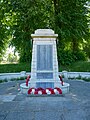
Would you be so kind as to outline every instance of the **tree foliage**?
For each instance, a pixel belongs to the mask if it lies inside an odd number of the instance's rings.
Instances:
[[[83,43],[83,39],[86,39],[87,40],[89,35],[87,34],[89,34],[88,29],[88,23],[87,25],[88,21],[86,16],[88,12],[88,10],[83,6],[85,5],[87,0],[69,0],[71,1],[63,0],[54,0],[55,12],[55,19],[56,17],[55,22],[56,24],[55,25],[56,31],[59,35],[60,40],[59,42],[61,43],[59,43],[61,46],[63,42],[63,46],[65,41],[67,44],[67,41],[72,43],[71,44],[72,50],[77,50],[78,44],[78,43],[82,41]],[[65,49],[65,46],[64,47]]]
[[[14,15],[15,17],[15,12],[12,12],[11,4],[10,0],[1,0],[0,3],[0,60],[7,47],[9,42],[11,41],[13,30],[12,28],[14,24],[15,19]]]
[[[53,0],[54,4],[55,14],[55,32],[59,34],[58,49],[58,60],[60,61],[59,63],[69,64],[77,60],[85,60],[86,58],[86,56],[84,52],[82,52],[81,45],[82,44],[83,46],[84,42],[84,41],[88,41],[90,39],[88,23],[90,23],[89,17],[87,16],[89,12],[89,8],[88,10],[85,5],[86,5],[87,1],[88,0],[69,0],[71,1],[63,0]]]
[[[35,30],[40,28],[44,28],[48,27],[48,25],[52,24],[50,23],[50,19],[51,19],[49,14],[52,9],[51,8],[51,4],[46,4],[47,1],[37,0],[17,0],[12,3],[13,4],[13,8],[12,8],[14,12],[15,12],[17,17],[16,21],[16,25],[14,26],[13,27],[14,32],[13,35],[14,36],[13,39],[12,44],[15,45],[20,54],[21,58],[20,56],[20,61],[27,61],[31,60],[31,35]]]
[[[72,56],[74,54],[78,59],[78,54],[76,55],[80,49],[81,44],[84,44],[84,41],[88,42],[89,38],[90,40],[89,31],[89,27],[88,27],[90,23],[90,9],[86,9],[88,8],[84,5],[87,5],[87,0],[68,0],[70,1],[64,0],[1,0],[0,5],[1,10],[0,15],[0,54],[1,56],[8,42],[11,43],[9,44],[15,46],[16,49],[19,53],[21,62],[26,62],[31,61],[31,50],[32,48],[31,35],[36,29],[49,28],[53,29],[59,35],[58,40],[58,58],[61,62],[61,55],[62,57],[62,62],[63,60],[63,54],[67,54]],[[68,62],[71,58],[68,58],[67,60]],[[61,52],[62,50],[63,52],[63,53]],[[75,58],[75,57],[73,58],[74,60]],[[72,61],[71,59],[70,63]]]

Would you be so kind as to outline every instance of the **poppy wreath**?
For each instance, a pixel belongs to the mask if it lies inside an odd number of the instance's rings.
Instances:
[[[28,94],[35,94],[36,89],[35,88],[31,88],[28,90]]]
[[[34,89],[36,88],[31,88],[28,90],[28,94],[40,94],[38,95],[46,94],[46,93],[45,89],[44,89],[40,87],[41,88]]]
[[[61,82],[62,87],[63,85],[63,80],[61,75],[59,75],[60,80]]]
[[[55,94],[53,89],[51,88],[46,88],[46,93],[49,94]]]
[[[40,94],[38,95],[46,94],[46,93],[45,89],[44,89],[40,87],[36,89],[35,94]]]
[[[28,94],[33,94],[37,95],[48,94],[48,95],[53,94],[62,94],[62,90],[60,88],[56,87],[54,89],[50,88],[48,88],[44,89],[40,87],[39,88],[35,89],[37,88],[31,88],[28,90]]]
[[[28,75],[26,79],[26,86],[28,86],[28,83],[30,79],[30,75]]]
[[[62,90],[60,88],[56,87],[54,89],[54,93],[57,94],[62,94]]]

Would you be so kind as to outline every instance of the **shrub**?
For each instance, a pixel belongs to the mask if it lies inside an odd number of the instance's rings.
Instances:
[[[69,65],[76,61],[85,61],[86,59],[86,54],[84,52],[80,51],[73,52],[69,50],[64,50],[58,49],[58,61],[60,66],[60,64],[63,65]]]
[[[74,57],[71,51],[67,51],[59,50],[58,53],[58,62],[63,65],[69,65],[73,62],[75,61],[74,58]]]
[[[75,62],[76,61],[85,61],[87,58],[85,52],[79,51],[74,51],[76,52],[73,52]]]

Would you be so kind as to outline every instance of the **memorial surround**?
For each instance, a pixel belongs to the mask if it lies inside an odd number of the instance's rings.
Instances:
[[[47,89],[50,90],[52,89],[53,90],[56,88],[60,89],[62,92],[63,93],[68,93],[69,89],[69,84],[64,82],[62,86],[60,79],[58,75],[58,62],[57,55],[56,40],[58,36],[58,34],[55,34],[53,30],[51,29],[37,29],[35,32],[35,34],[31,34],[31,35],[33,42],[32,56],[31,71],[31,77],[29,83],[28,81],[28,85],[27,87],[25,83],[24,83],[20,85],[21,91],[23,93],[27,93],[28,89],[29,91],[33,88],[35,92],[36,89],[43,88],[40,90],[46,90],[47,92]]]

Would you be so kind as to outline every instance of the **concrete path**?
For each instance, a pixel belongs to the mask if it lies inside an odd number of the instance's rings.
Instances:
[[[1,83],[0,86],[0,120],[90,120],[90,81],[88,84],[88,82],[72,80],[69,80],[66,82],[70,83],[70,93],[64,96],[58,97],[27,97],[26,95],[22,95],[18,90],[19,86],[19,84],[23,82],[24,81],[17,81],[19,82],[13,81],[14,82]]]

